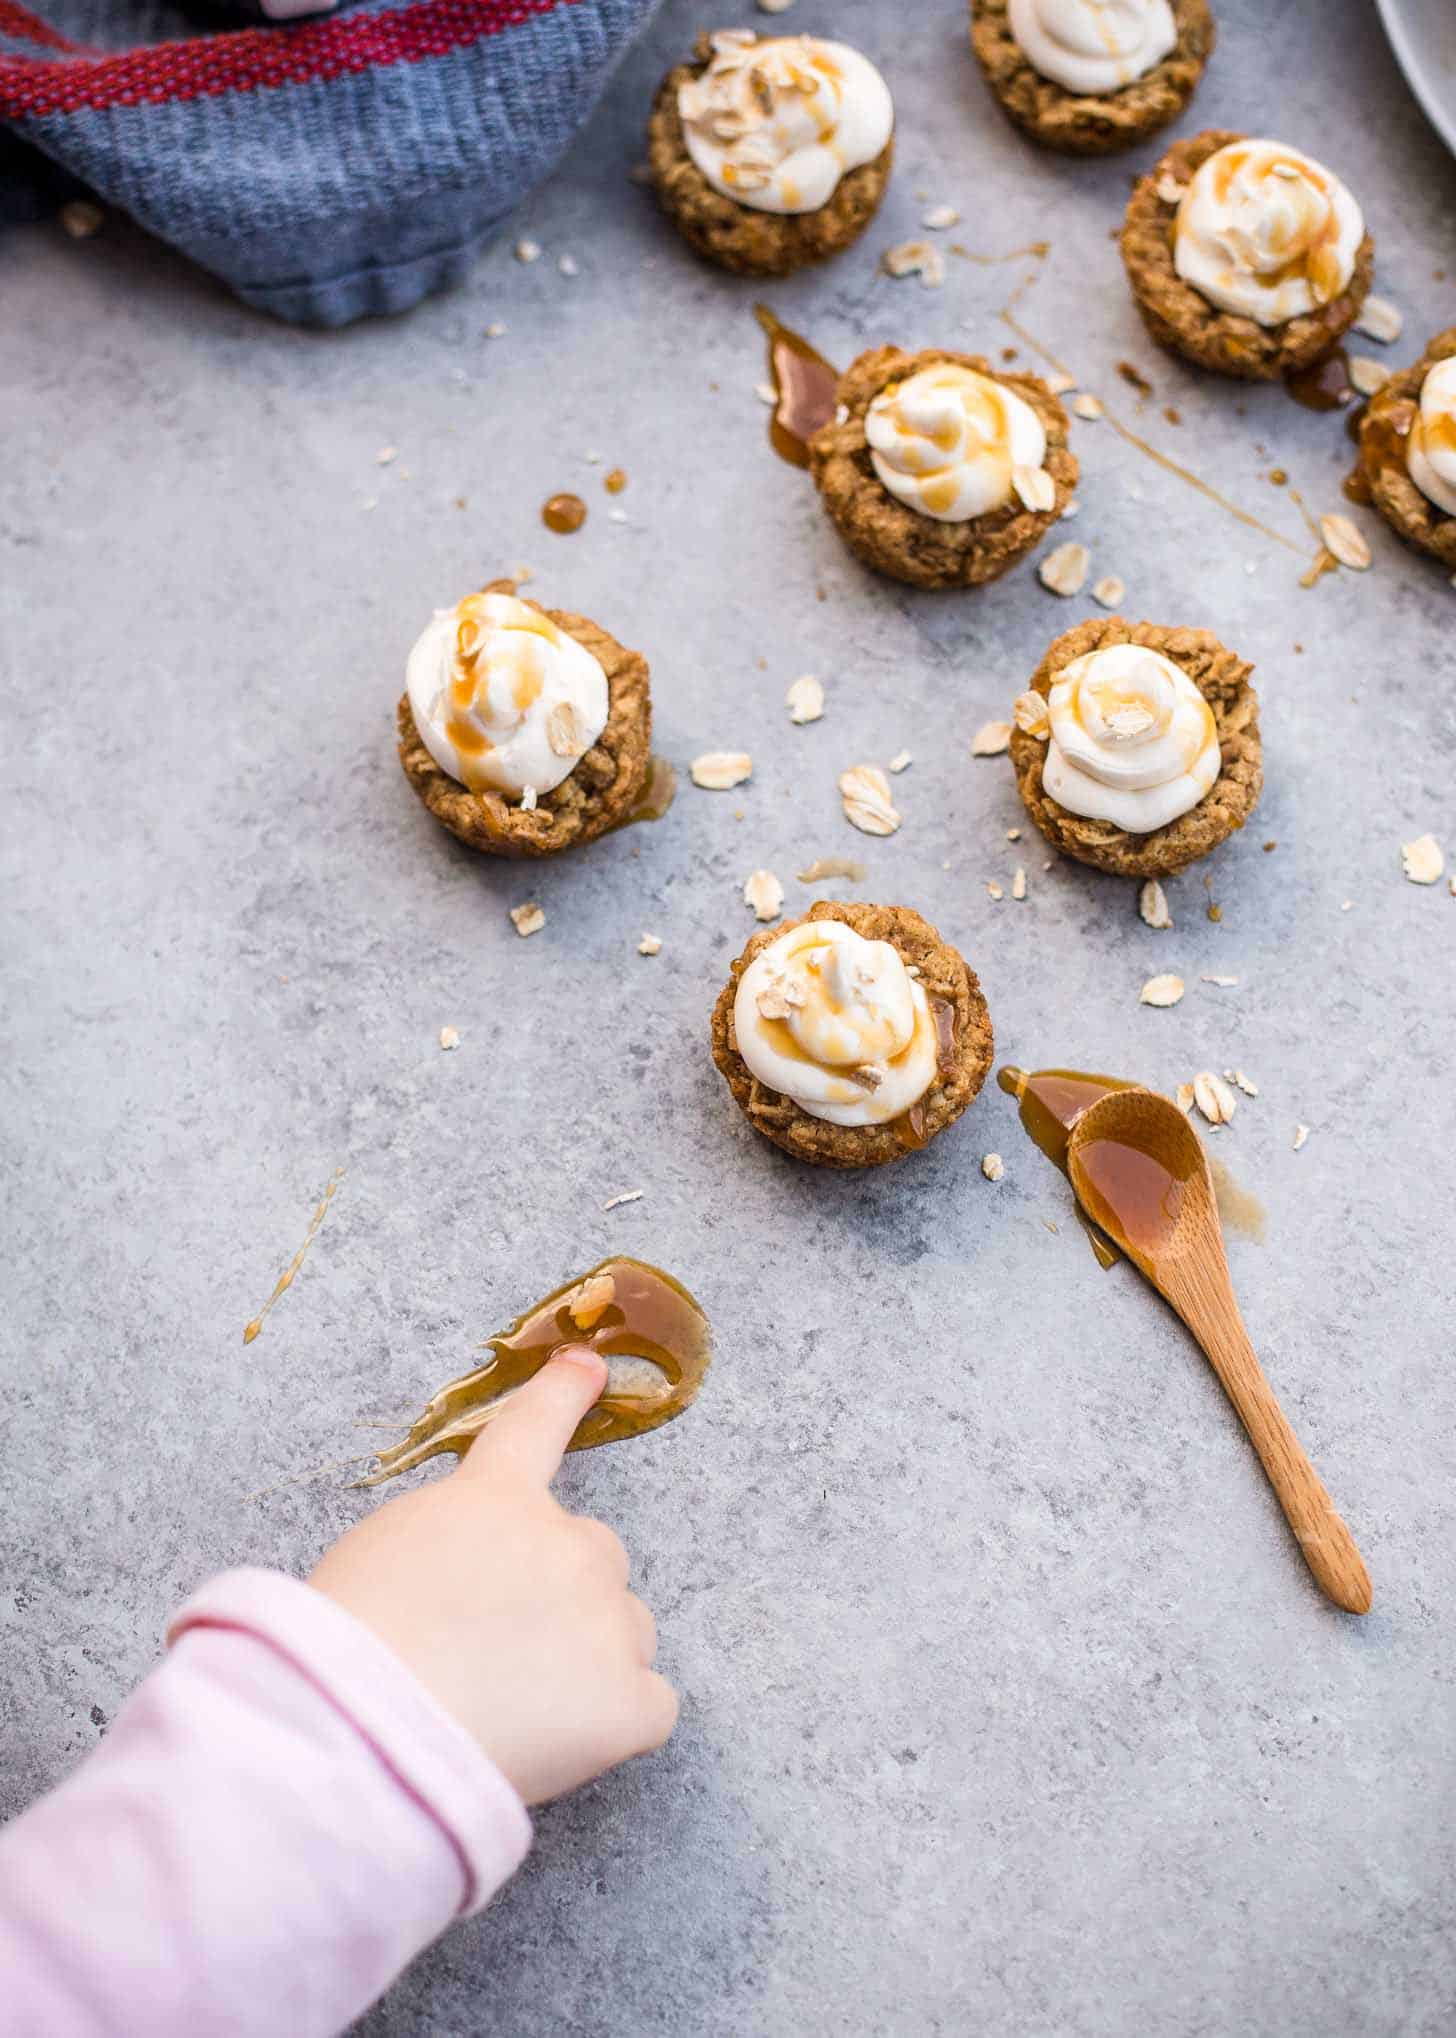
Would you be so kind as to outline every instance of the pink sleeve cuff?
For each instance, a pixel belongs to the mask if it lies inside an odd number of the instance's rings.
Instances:
[[[198,1628],[238,1632],[264,1643],[303,1677],[350,1723],[403,1792],[435,1821],[459,1860],[462,1884],[459,1916],[481,1908],[519,1865],[529,1848],[532,1832],[529,1816],[514,1788],[460,1725],[436,1701],[401,1660],[364,1625],[322,1593],[281,1573],[251,1567],[232,1570],[213,1579],[181,1607],[169,1627],[169,1644]]]

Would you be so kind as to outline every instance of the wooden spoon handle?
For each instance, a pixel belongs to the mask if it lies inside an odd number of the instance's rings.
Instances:
[[[1225,1308],[1199,1309],[1193,1296],[1179,1298],[1179,1310],[1201,1344],[1253,1444],[1313,1577],[1327,1597],[1347,1612],[1363,1614],[1371,1609],[1372,1589],[1368,1573],[1353,1538],[1296,1437],[1260,1365],[1229,1292]]]

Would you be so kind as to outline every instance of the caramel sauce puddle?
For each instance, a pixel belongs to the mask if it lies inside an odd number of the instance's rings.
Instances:
[[[555,1351],[566,1345],[588,1345],[609,1361],[608,1386],[575,1430],[567,1449],[582,1450],[647,1433],[679,1415],[695,1400],[711,1358],[711,1331],[705,1314],[689,1291],[664,1271],[632,1258],[614,1256],[544,1297],[485,1343],[490,1356],[484,1364],[437,1390],[402,1442],[379,1452],[377,1469],[359,1484],[371,1486],[410,1470],[443,1452],[462,1455],[513,1392],[535,1375]]]
[[[769,426],[769,440],[775,452],[787,463],[803,468],[809,465],[808,442],[819,428],[833,420],[837,405],[838,370],[801,335],[784,325],[766,304],[754,305],[755,316],[768,338],[768,372],[776,398]]]

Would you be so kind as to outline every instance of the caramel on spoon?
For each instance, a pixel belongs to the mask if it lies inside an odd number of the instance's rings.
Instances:
[[[1071,1185],[1090,1218],[1120,1247],[1178,1314],[1202,1347],[1252,1442],[1313,1576],[1327,1596],[1345,1611],[1364,1614],[1372,1603],[1371,1581],[1352,1537],[1308,1460],[1263,1373],[1240,1316],[1226,1260],[1208,1161],[1197,1135],[1173,1102],[1144,1089],[1113,1091],[1092,1104],[1075,1122],[1067,1149]]]

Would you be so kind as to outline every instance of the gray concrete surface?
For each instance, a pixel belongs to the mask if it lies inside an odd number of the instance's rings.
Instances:
[[[1174,932],[1142,927],[1131,889],[1005,841],[1021,816],[1006,765],[969,761],[968,735],[1016,693],[1050,636],[1084,613],[1021,572],[979,597],[918,597],[862,575],[765,440],[753,288],[696,266],[627,179],[648,94],[702,12],[671,0],[569,162],[519,219],[548,255],[524,268],[502,242],[464,292],[404,319],[325,338],[266,325],[117,223],[83,246],[38,227],[3,240],[4,958],[3,1803],[16,1809],[81,1757],[155,1655],[169,1607],[206,1572],[241,1559],[301,1568],[368,1503],[313,1467],[369,1445],[524,1300],[611,1249],[654,1257],[694,1287],[718,1325],[718,1363],[692,1416],[645,1441],[572,1462],[562,1491],[625,1535],[685,1706],[670,1748],[541,1815],[533,1859],[487,1916],[449,1934],[363,2024],[385,2034],[1124,2034],[1435,2035],[1454,2021],[1452,949],[1456,901],[1403,882],[1398,844],[1430,828],[1455,848],[1450,588],[1367,515],[1375,568],[1300,590],[1300,558],[1223,514],[1101,425],[1078,425],[1083,538],[1139,615],[1213,625],[1259,663],[1269,783],[1255,826],[1214,861],[1215,926],[1198,873],[1173,886]],[[752,1135],[704,1050],[707,1006],[751,923],[738,889],[755,864],[791,874],[816,854],[861,850],[870,895],[914,902],[982,972],[1004,1057],[1106,1066],[1160,1085],[1237,1064],[1261,1085],[1218,1146],[1269,1209],[1269,1243],[1230,1248],[1250,1327],[1285,1403],[1369,1557],[1377,1604],[1363,1624],[1333,1614],[1312,1589],[1235,1422],[1189,1340],[1126,1269],[1100,1275],[1070,1218],[1068,1195],[994,1091],[926,1155],[882,1175],[842,1180],[796,1168]],[[790,25],[837,28],[883,62],[898,95],[901,161],[880,222],[835,266],[767,293],[839,359],[880,339],[1012,341],[995,314],[1029,266],[952,264],[938,295],[876,270],[929,201],[958,203],[977,253],[1052,242],[1022,316],[1128,422],[1305,548],[1299,512],[1263,475],[1277,461],[1316,508],[1335,507],[1347,450],[1338,421],[1182,371],[1143,340],[1110,241],[1134,165],[1044,159],[994,118],[964,46],[960,10],[801,2]],[[748,747],[756,777],[737,797],[685,790],[670,818],[531,875],[473,858],[433,826],[398,774],[391,729],[404,655],[428,609],[519,559],[542,597],[592,612],[652,657],[660,745],[681,763],[706,747]],[[1326,156],[1363,197],[1411,354],[1456,312],[1455,177],[1357,0],[1234,1],[1193,121],[1277,132]],[[867,844],[839,818],[836,771],[909,747],[900,835]],[[247,1351],[242,1337],[337,1166],[348,1171],[307,1268]],[[791,729],[783,688],[811,669],[829,688],[824,721]],[[580,536],[545,533],[537,506],[565,486],[592,505]],[[1172,967],[1191,987],[1174,1011],[1139,1008],[1141,981]],[[614,526],[589,449],[632,477]],[[506,908],[534,893],[549,925],[522,943]],[[1127,357],[1157,384],[1142,418],[1114,366]],[[1022,857],[1032,876],[1024,905],[985,894]]]

